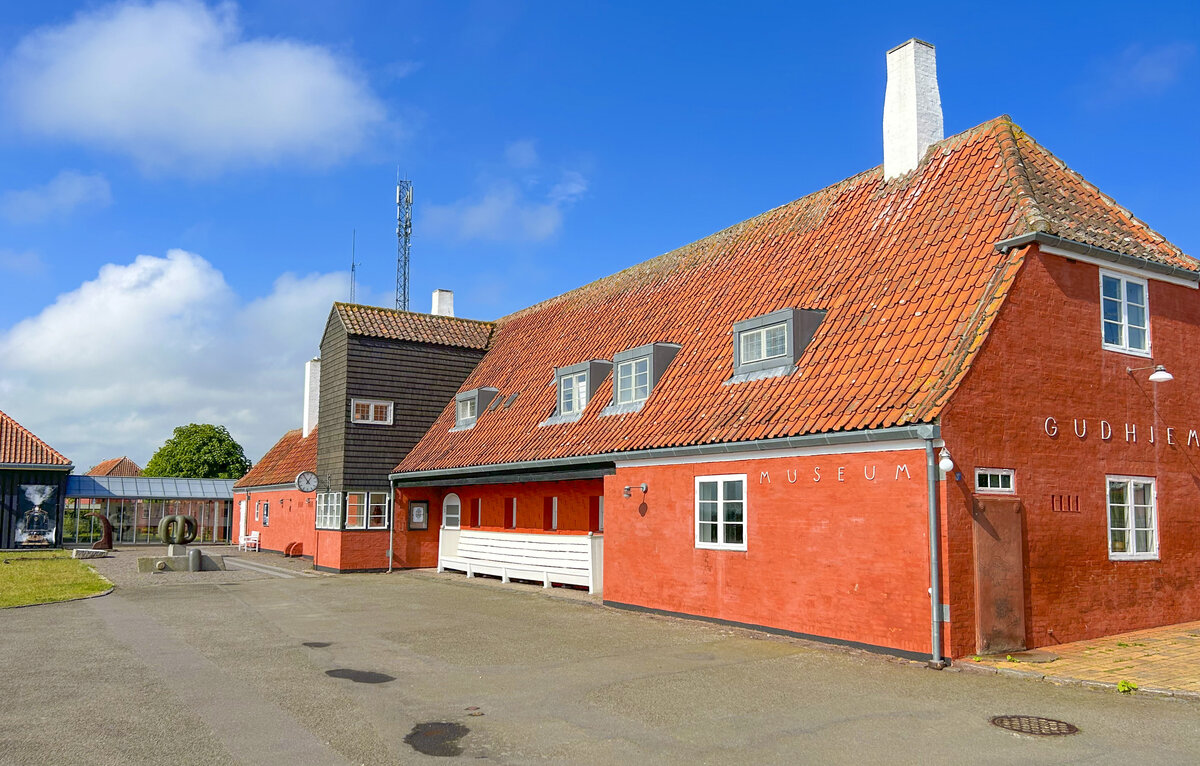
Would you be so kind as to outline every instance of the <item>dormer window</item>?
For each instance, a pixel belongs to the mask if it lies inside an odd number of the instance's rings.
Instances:
[[[457,394],[455,398],[455,427],[451,430],[464,430],[472,428],[475,424],[479,413],[485,410],[498,394],[498,389],[487,387],[482,387]]]
[[[667,343],[651,343],[617,353],[613,357],[614,375],[613,401],[600,414],[602,416],[635,412],[641,409],[650,396],[662,375],[680,349],[679,344]]]
[[[613,364],[607,360],[590,360],[567,367],[556,368],[554,382],[556,397],[555,412],[539,425],[543,426],[576,421],[582,416],[598,385],[608,374]]]
[[[822,310],[785,308],[768,314],[739,321],[733,326],[733,375],[728,382],[734,383],[789,374],[794,370],[802,354],[814,335],[826,312]]]

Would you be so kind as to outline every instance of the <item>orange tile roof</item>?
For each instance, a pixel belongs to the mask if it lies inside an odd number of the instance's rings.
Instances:
[[[0,410],[0,464],[16,464],[70,466],[72,462]]]
[[[124,456],[119,458],[108,459],[100,462],[85,474],[89,476],[107,476],[140,477],[142,469],[135,462]]]
[[[402,472],[485,465],[933,422],[971,365],[1029,248],[997,252],[994,242],[1035,231],[1091,239],[1105,247],[1195,270],[1199,265],[1097,192],[1003,116],[933,145],[917,169],[889,182],[877,167],[689,245],[499,320],[487,354],[461,388],[496,387],[501,398],[520,393],[512,406],[482,413],[472,429],[454,432],[453,402],[395,470]],[[612,375],[600,383],[580,421],[539,427],[557,404],[551,368],[593,359],[611,359],[616,352],[653,342],[675,342],[682,346],[639,413],[598,417],[612,398]],[[824,309],[828,312],[792,375],[725,385],[732,373],[733,322],[787,307]]]
[[[307,438],[303,437],[301,429],[295,429],[287,432],[263,457],[252,469],[233,485],[235,489],[287,484],[291,484],[300,472],[316,470],[318,431],[314,428]]]
[[[339,302],[334,304],[334,310],[350,334],[399,340],[403,340],[483,350],[487,348],[495,323],[460,318],[403,311],[392,309]]]

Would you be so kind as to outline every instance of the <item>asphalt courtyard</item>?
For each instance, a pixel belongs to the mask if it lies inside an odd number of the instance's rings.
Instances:
[[[585,599],[551,597],[535,587],[506,587],[420,573],[278,577],[244,570],[173,580],[171,574],[113,579],[119,587],[108,597],[0,611],[0,764],[389,764],[458,759],[500,763],[857,763],[981,764],[1094,763],[1200,763],[1200,702],[1141,697],[1000,676],[932,670],[892,659],[692,621],[612,610]],[[996,715],[1046,716],[1076,725],[1076,735],[1040,737],[1006,731],[989,724]],[[123,552],[100,567],[125,573],[136,553]]]

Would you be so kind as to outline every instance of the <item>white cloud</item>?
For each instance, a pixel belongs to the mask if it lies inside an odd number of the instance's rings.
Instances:
[[[299,426],[304,362],[317,353],[321,334],[332,301],[345,296],[346,274],[282,275],[265,294],[244,302],[227,284],[222,274],[202,257],[174,249],[166,257],[138,256],[131,264],[103,266],[96,278],[61,296],[40,313],[0,333],[0,393],[4,394],[0,406],[85,470],[103,458],[126,454],[143,463],[179,424],[210,421],[226,425],[255,461],[287,430]]]
[[[237,23],[237,6],[227,2],[213,8],[195,0],[163,0],[149,4],[123,2],[80,14],[66,24],[35,30],[18,43],[2,72],[13,120],[32,133],[131,155],[145,170],[208,173],[231,166],[270,164],[288,160],[320,164],[332,162],[358,151],[384,119],[385,110],[355,67],[326,48],[285,38],[245,38]]]
[[[420,211],[423,217],[421,228],[433,236],[462,241],[480,240],[495,241],[535,242],[551,238],[561,230],[565,211],[586,193],[588,186],[586,178],[579,172],[571,170],[560,171],[556,182],[547,188],[536,170],[541,163],[532,139],[509,143],[505,150],[505,161],[510,169],[519,171],[514,177],[481,181],[482,191],[452,203],[427,205]]]
[[[112,198],[109,183],[102,174],[87,174],[65,169],[44,185],[28,189],[6,191],[0,194],[0,214],[10,221],[18,223],[37,223],[58,215],[64,215],[81,206],[87,205],[101,207],[111,204]]]
[[[27,276],[39,275],[45,271],[45,265],[39,254],[33,251],[25,251],[19,252],[0,249],[0,272],[7,272]]]
[[[1095,102],[1111,104],[1113,97],[1126,99],[1160,95],[1181,79],[1195,58],[1197,50],[1193,43],[1175,42],[1148,47],[1141,45],[1130,45],[1105,64],[1107,83],[1095,97]]]

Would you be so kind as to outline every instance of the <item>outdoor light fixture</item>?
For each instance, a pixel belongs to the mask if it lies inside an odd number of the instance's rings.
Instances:
[[[648,487],[647,483],[643,483],[640,485],[640,489],[644,496],[648,491]]]
[[[631,498],[631,492],[632,488],[629,486],[625,486],[623,489],[623,498]]]
[[[1172,381],[1174,378],[1172,374],[1167,371],[1163,365],[1159,364],[1152,367],[1131,368],[1127,368],[1127,373],[1132,375],[1132,373],[1149,369],[1155,370],[1148,376],[1149,382],[1160,383]]]
[[[947,449],[944,446],[940,451],[938,455],[939,459],[938,467],[942,472],[947,473],[954,469],[954,463]]]

